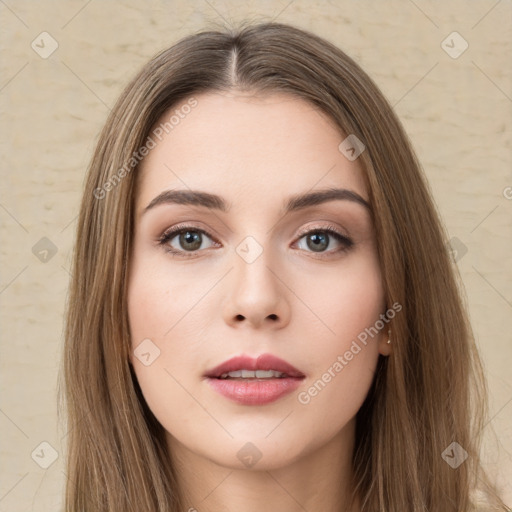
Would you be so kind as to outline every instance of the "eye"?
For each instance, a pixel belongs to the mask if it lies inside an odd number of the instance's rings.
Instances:
[[[335,253],[345,252],[353,246],[353,242],[349,238],[342,234],[333,226],[323,226],[300,233],[299,243],[304,239],[307,249],[303,246],[298,248],[311,252],[319,254],[322,257],[327,257]],[[332,246],[334,240],[334,245],[338,245],[338,249],[325,250]]]
[[[178,225],[164,232],[162,236],[158,239],[158,244],[163,247],[165,251],[177,256],[186,258],[195,256],[198,251],[210,248],[215,245],[220,246],[216,241],[205,247],[203,243],[207,239],[212,240],[212,237],[205,231],[194,226],[188,225]],[[335,254],[349,250],[353,245],[352,240],[342,234],[333,225],[328,225],[312,229],[306,230],[299,233],[299,237],[298,241],[299,249],[318,254],[319,257],[329,257]],[[305,240],[306,248],[300,246],[301,240]],[[331,245],[338,245],[338,248],[327,250]]]
[[[163,247],[166,251],[178,256],[189,257],[194,255],[185,253],[192,253],[212,246],[211,245],[206,247],[203,244],[205,237],[211,239],[210,235],[205,231],[194,226],[178,225],[166,231],[158,240],[158,244]],[[178,248],[174,247],[178,244]],[[177,241],[173,242],[174,238]]]

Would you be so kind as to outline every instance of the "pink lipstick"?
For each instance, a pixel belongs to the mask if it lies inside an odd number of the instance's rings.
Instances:
[[[306,376],[289,363],[271,354],[263,354],[256,358],[252,358],[248,356],[240,356],[234,357],[206,372],[205,377],[212,388],[219,393],[232,401],[245,405],[262,405],[273,402],[295,390]]]

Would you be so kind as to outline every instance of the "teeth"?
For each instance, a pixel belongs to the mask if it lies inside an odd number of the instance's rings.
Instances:
[[[270,378],[280,378],[287,375],[278,371],[270,370],[267,371],[263,370],[257,370],[255,371],[243,369],[242,370],[232,371],[221,375],[220,378],[224,379],[229,377],[230,378],[263,378],[261,379]]]

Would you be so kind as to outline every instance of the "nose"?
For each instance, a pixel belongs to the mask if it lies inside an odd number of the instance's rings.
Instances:
[[[223,304],[223,316],[226,323],[233,327],[248,325],[254,328],[261,328],[267,325],[271,328],[278,329],[285,327],[290,321],[290,306],[289,299],[292,294],[286,285],[284,277],[275,262],[271,262],[266,253],[270,251],[264,251],[255,261],[247,262],[237,254],[234,255],[234,269],[230,273],[227,297]]]

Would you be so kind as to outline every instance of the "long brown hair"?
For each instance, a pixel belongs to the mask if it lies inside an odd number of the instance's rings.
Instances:
[[[486,392],[482,369],[459,290],[460,278],[447,248],[446,237],[422,171],[403,127],[382,93],[359,65],[342,51],[316,35],[285,24],[263,23],[231,30],[205,31],[188,37],[155,56],[125,88],[103,128],[88,171],[79,217],[67,313],[62,375],[67,418],[67,463],[66,512],[175,512],[186,509],[180,498],[175,469],[170,462],[163,429],[146,405],[129,361],[130,339],[126,298],[128,269],[133,233],[134,194],[141,147],[147,146],[153,126],[169,108],[204,92],[237,89],[262,93],[284,92],[311,102],[327,114],[340,128],[340,140],[352,133],[367,147],[359,157],[367,179],[387,304],[403,304],[403,312],[392,321],[393,354],[379,359],[375,380],[357,417],[353,462],[356,490],[364,512],[454,512],[476,510],[471,499],[473,491],[482,488],[496,510],[507,510],[479,465],[480,440],[485,418]],[[454,470],[443,455],[450,446],[467,451],[468,458]]]

